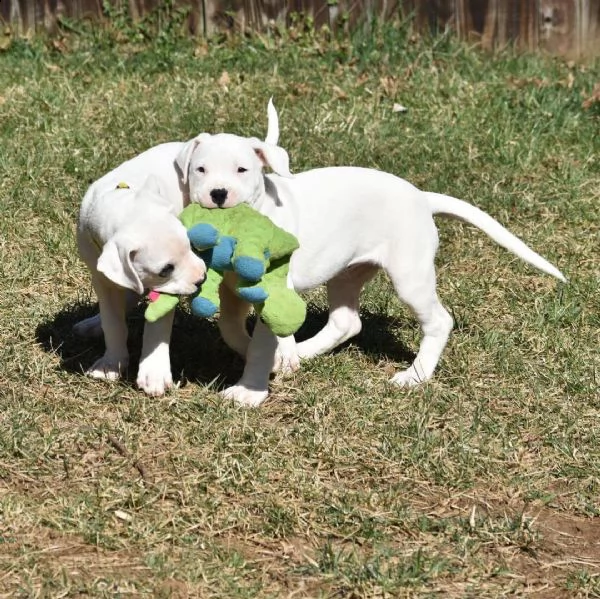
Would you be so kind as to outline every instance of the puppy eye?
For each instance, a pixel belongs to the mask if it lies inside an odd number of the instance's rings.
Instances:
[[[239,173],[243,173],[247,172],[248,169],[243,167],[238,167],[237,172]]]
[[[205,168],[201,166],[196,169],[197,171],[197,172],[201,173],[205,173]]]
[[[164,278],[168,277],[174,270],[174,265],[170,263],[165,266],[162,269],[159,273],[159,277]]]

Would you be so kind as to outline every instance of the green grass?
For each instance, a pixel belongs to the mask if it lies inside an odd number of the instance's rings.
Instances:
[[[600,106],[581,107],[600,78],[599,63],[568,64],[559,59],[506,52],[491,56],[446,37],[422,41],[406,27],[390,27],[358,33],[351,42],[330,41],[298,29],[295,43],[277,34],[202,43],[167,35],[148,41],[138,32],[89,32],[52,42],[16,41],[0,57],[0,366],[0,597],[118,596],[213,597],[600,596],[600,514],[599,276]],[[469,227],[440,220],[439,293],[457,323],[433,382],[410,391],[386,384],[394,370],[404,367],[420,341],[414,320],[381,276],[363,294],[364,331],[337,352],[307,363],[290,379],[273,381],[271,398],[258,410],[237,409],[215,392],[241,375],[242,363],[221,343],[215,324],[177,312],[172,349],[173,370],[182,387],[162,399],[146,398],[129,379],[113,386],[85,378],[81,371],[102,353],[102,343],[77,340],[71,333],[72,323],[96,310],[87,272],[77,255],[74,233],[79,203],[89,183],[124,160],[157,143],[187,139],[203,130],[264,136],[268,96],[272,95],[281,114],[281,144],[289,150],[293,170],[333,164],[353,164],[389,170],[425,188],[461,197],[488,211],[562,269],[570,280],[566,287],[526,266]],[[322,291],[310,294],[310,314],[302,336],[316,330],[326,317]],[[131,320],[131,354],[140,356],[141,315]],[[395,101],[409,108],[405,114],[392,112]]]

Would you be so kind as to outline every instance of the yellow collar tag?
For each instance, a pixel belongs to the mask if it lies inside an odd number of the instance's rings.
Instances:
[[[121,182],[117,184],[116,189],[129,189],[129,185],[127,183]]]

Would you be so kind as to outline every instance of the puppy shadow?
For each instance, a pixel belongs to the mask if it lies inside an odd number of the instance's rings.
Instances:
[[[60,368],[68,372],[82,374],[104,353],[104,343],[102,338],[85,338],[75,335],[72,330],[74,324],[98,313],[98,305],[79,303],[66,307],[55,315],[53,319],[39,323],[36,328],[36,340],[46,352],[56,354],[60,359]]]
[[[215,382],[218,388],[233,384],[240,378],[243,368],[243,360],[227,347],[222,340],[215,321],[198,318],[177,306],[174,321],[171,340],[171,364],[174,381],[182,384],[191,381],[203,384]],[[45,351],[56,354],[60,359],[60,368],[69,373],[83,375],[104,353],[104,341],[102,337],[82,337],[73,333],[73,326],[80,321],[98,313],[98,305],[77,303],[66,307],[49,320],[40,323],[36,329],[36,340]],[[122,382],[134,388],[141,353],[144,324],[143,306],[139,306],[128,315],[128,346],[130,354],[130,362],[127,371],[122,378]]]
[[[177,306],[171,340],[171,363],[174,380],[182,384],[189,382],[200,384],[210,384],[219,389],[234,384],[241,376],[244,365],[243,359],[225,345],[220,335],[216,321],[196,317]],[[61,310],[52,319],[40,323],[36,329],[36,340],[45,351],[60,357],[60,368],[69,373],[83,375],[105,351],[103,337],[83,338],[73,333],[73,326],[80,321],[98,313],[98,304],[76,303]],[[338,352],[351,345],[356,347],[376,363],[384,358],[402,362],[413,362],[415,354],[393,334],[400,328],[409,327],[395,318],[373,312],[364,311],[360,313],[363,326],[361,333],[338,347],[332,353]],[[144,323],[143,306],[138,306],[128,317],[130,361],[129,368],[123,378],[125,384],[134,387],[141,351]],[[327,323],[328,312],[309,303],[306,320],[296,335],[297,340],[301,341],[314,335]],[[250,317],[248,324],[249,332],[254,327],[254,318]]]
[[[171,364],[174,378],[182,383],[189,382],[200,384],[213,384],[219,389],[235,384],[242,375],[244,364],[243,359],[226,345],[222,339],[216,321],[197,317],[177,307],[174,322],[171,345]]]

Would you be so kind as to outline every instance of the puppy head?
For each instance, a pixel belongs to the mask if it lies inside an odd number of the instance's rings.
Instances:
[[[203,261],[193,253],[185,228],[178,219],[166,211],[140,217],[111,237],[104,246],[97,263],[97,269],[115,284],[142,294],[146,288],[177,295],[192,294],[206,277],[206,267]]]
[[[252,204],[264,191],[264,183],[262,169],[267,166],[280,176],[292,177],[289,168],[289,158],[287,152],[281,147],[263,142],[255,138],[243,138],[228,134],[211,135],[203,133],[186,144],[177,159],[177,163],[181,171],[184,183],[189,182],[190,200],[209,208],[226,208],[242,203]]]

